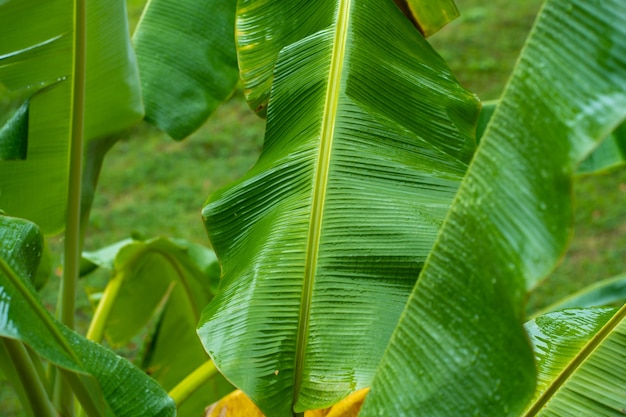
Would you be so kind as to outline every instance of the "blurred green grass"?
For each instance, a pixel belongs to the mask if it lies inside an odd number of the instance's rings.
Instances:
[[[264,122],[253,114],[244,102],[241,93],[237,92],[229,101],[222,105],[205,125],[185,141],[176,142],[148,124],[141,124],[127,133],[106,156],[95,201],[85,244],[86,250],[93,250],[133,235],[148,237],[162,235],[180,237],[208,245],[200,215],[202,204],[211,192],[243,175],[254,164],[262,147]],[[570,248],[557,269],[530,297],[529,309],[540,308],[592,282],[626,271],[626,168],[619,168],[600,175],[581,177],[574,182],[575,212],[575,230]],[[499,98],[542,1],[511,2],[507,0],[456,0],[462,16],[429,39],[446,61],[463,85],[484,100]],[[5,384],[0,382],[0,414],[4,416],[20,415],[16,404]],[[78,328],[84,331],[89,320],[90,310],[85,295],[79,297]],[[144,0],[128,0],[131,27],[135,26],[140,16]],[[44,301],[52,310],[59,279],[54,275],[44,294]],[[82,282],[88,285],[102,285],[105,277],[101,275]],[[53,249],[60,247],[58,239],[54,239]]]

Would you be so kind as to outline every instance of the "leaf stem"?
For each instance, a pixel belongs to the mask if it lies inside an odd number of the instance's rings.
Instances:
[[[183,402],[189,398],[201,385],[213,377],[217,374],[217,370],[213,362],[209,360],[196,369],[170,391],[168,395],[173,399],[176,404],[177,408],[179,408]]]
[[[98,343],[102,340],[105,326],[114,303],[124,280],[124,274],[115,274],[106,287],[101,300],[99,302],[86,335],[87,339],[91,340]]]
[[[80,216],[84,131],[86,60],[86,0],[74,0],[74,35],[72,103],[70,146],[68,194],[66,209],[66,225],[64,251],[64,269],[60,292],[59,318],[62,323],[73,329],[75,322],[75,302],[76,286],[79,274],[81,247]],[[73,400],[71,392],[66,383],[57,378],[59,396],[54,399],[60,402],[65,410],[73,414]]]
[[[5,372],[11,381],[20,398],[25,411],[31,416],[56,417],[57,414],[48,396],[44,382],[40,379],[40,375],[29,353],[23,344],[17,340],[1,338],[1,344],[10,359],[9,363],[15,372]],[[15,378],[10,377],[13,373]]]

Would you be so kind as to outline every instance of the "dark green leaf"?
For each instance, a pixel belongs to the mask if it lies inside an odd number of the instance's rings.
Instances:
[[[198,333],[219,369],[269,416],[291,416],[293,405],[297,411],[328,407],[357,389],[367,387],[408,294],[424,262],[474,149],[473,131],[478,108],[476,97],[462,88],[439,57],[392,2],[298,1],[285,8],[283,2],[259,0],[239,8],[240,19],[254,18],[246,28],[250,39],[262,37],[268,27],[289,26],[308,18],[312,7],[317,20],[329,23],[326,28],[308,37],[308,28],[296,32],[303,37],[280,51],[269,108],[264,149],[255,167],[239,182],[212,195],[203,211],[207,230],[223,267],[219,293],[203,314]],[[289,9],[279,20],[271,13],[278,8]],[[272,38],[267,43],[284,41]]]
[[[570,237],[572,176],[581,160],[626,117],[626,4],[622,1],[554,0],[546,3],[518,62],[516,69],[485,133],[474,159],[383,358],[361,415],[365,417],[383,415],[472,416],[518,416],[534,389],[533,357],[523,328],[525,293],[554,268]]]
[[[115,416],[175,416],[175,409],[171,400],[159,385],[127,361],[100,345],[90,342],[56,321],[40,303],[29,280],[36,271],[42,249],[42,236],[34,224],[23,220],[0,215],[0,336],[21,341],[29,345],[37,354],[66,371],[66,376],[71,380],[74,389],[83,388],[88,396],[97,403],[97,398],[102,396]],[[99,390],[94,390],[94,386],[99,386]]]
[[[141,74],[142,91],[146,110],[146,120],[167,132],[173,139],[182,139],[194,132],[233,91],[238,81],[238,71],[234,41],[234,24],[236,0],[209,0],[205,1],[189,0],[150,0],[147,5],[134,36],[134,41]]]

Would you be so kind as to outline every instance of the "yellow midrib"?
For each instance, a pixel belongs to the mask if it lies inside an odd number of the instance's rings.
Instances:
[[[297,401],[302,383],[303,368],[307,345],[308,330],[312,292],[317,265],[328,177],[341,83],[341,75],[344,61],[350,13],[351,0],[339,0],[336,19],[336,27],[331,58],[329,75],[322,118],[318,161],[316,166],[311,215],[308,236],[303,288],[300,310],[296,349],[295,378],[293,404]]]

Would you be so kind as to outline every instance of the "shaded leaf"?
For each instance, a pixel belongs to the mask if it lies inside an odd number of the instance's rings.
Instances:
[[[0,3],[0,81],[11,91],[30,92],[28,144],[28,159],[19,163],[0,161],[0,206],[8,213],[33,220],[47,233],[57,232],[63,229],[68,179],[69,142],[71,135],[72,85],[75,72],[73,65],[74,24],[73,19],[73,3],[62,0],[11,0]],[[87,41],[89,45],[86,60],[87,69],[85,117],[85,135],[88,140],[113,134],[129,127],[141,119],[143,115],[136,64],[128,33],[124,1],[95,0],[89,4],[87,20]]]
[[[167,390],[171,389],[197,367],[208,359],[195,331],[202,310],[212,297],[211,287],[219,278],[219,267],[214,252],[205,247],[182,240],[159,237],[143,241],[127,239],[95,252],[84,252],[83,257],[94,264],[112,271],[112,278],[100,302],[106,304],[107,312],[99,320],[110,343],[114,346],[119,346],[128,342],[152,322],[155,327],[147,339],[139,362],[146,371]],[[225,381],[221,375],[217,375],[183,405],[184,409],[179,411],[179,415],[197,415],[209,404],[232,390],[232,386]],[[142,302],[136,301],[139,294]]]
[[[10,119],[4,125],[0,127],[0,160],[23,160],[27,158],[28,140],[28,115],[29,101],[27,100],[24,104],[20,106]]]
[[[146,108],[146,120],[167,132],[173,139],[182,139],[194,132],[224,100],[231,95],[238,81],[238,71],[234,41],[234,22],[237,0],[209,0],[205,1],[187,0],[151,0],[147,5],[133,38],[140,70],[143,97]]]
[[[0,336],[21,341],[29,345],[37,354],[66,371],[65,375],[70,379],[75,390],[82,387],[88,396],[97,402],[97,397],[103,397],[114,416],[175,416],[175,409],[171,400],[160,386],[127,361],[100,345],[90,342],[56,321],[40,303],[29,280],[36,271],[42,248],[42,237],[35,225],[24,220],[0,216]],[[94,377],[97,385],[90,381]],[[98,385],[101,390],[93,390]],[[103,406],[99,412],[105,412]]]
[[[598,2],[557,0],[546,3],[528,41],[501,101],[495,112],[458,194],[382,360],[371,390],[361,412],[362,416],[421,414],[431,416],[518,416],[534,389],[533,359],[523,326],[525,293],[553,269],[564,250],[571,232],[571,181],[576,167],[585,156],[626,117],[626,4],[620,0]]]
[[[326,1],[315,3],[317,18],[329,22],[329,27],[282,49],[276,69],[263,152],[254,168],[239,182],[212,195],[203,210],[206,227],[222,266],[222,278],[218,294],[204,312],[198,329],[205,347],[225,376],[250,397],[269,416],[291,416],[293,405],[297,411],[326,408],[360,388],[367,387],[395,323],[429,251],[473,151],[477,99],[459,85],[440,58],[392,2]],[[277,4],[259,1],[238,13],[255,13],[260,33],[277,21],[270,13]],[[293,3],[291,13],[308,13],[309,1]]]

